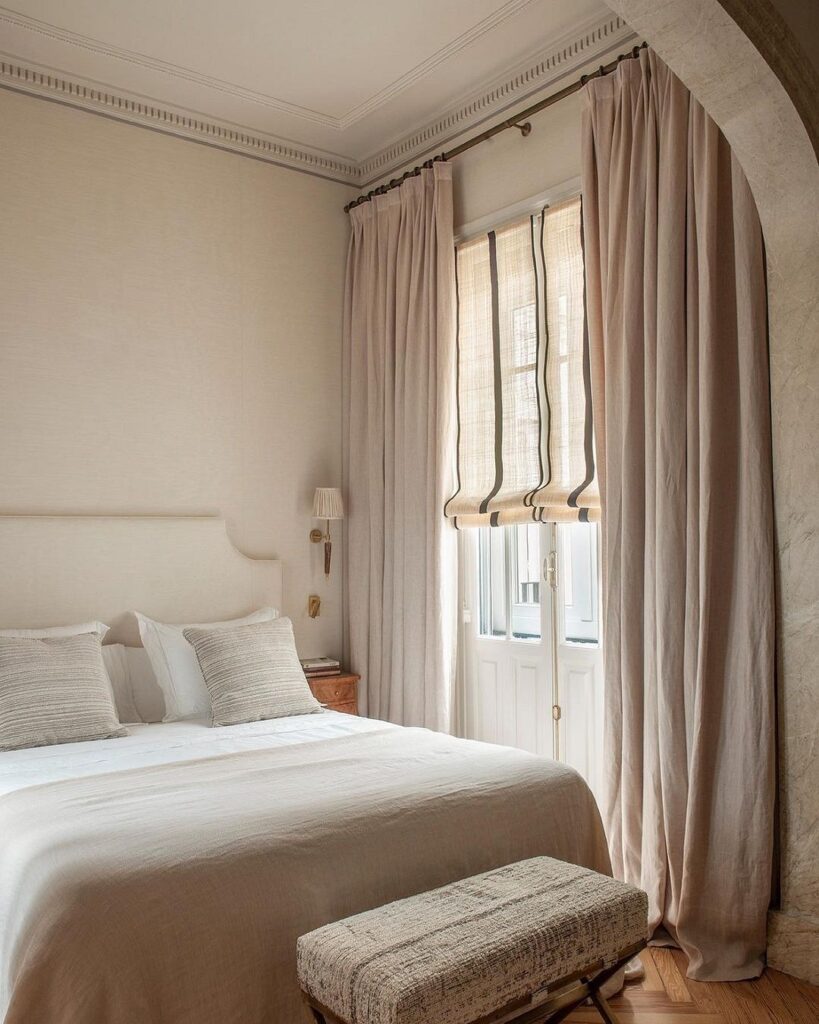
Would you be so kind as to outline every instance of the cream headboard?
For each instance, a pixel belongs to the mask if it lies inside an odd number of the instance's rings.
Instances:
[[[237,617],[263,605],[281,608],[281,563],[276,560],[255,560],[240,553],[229,540],[224,520],[216,517],[163,516],[0,516],[0,628],[40,627],[98,619],[112,626],[107,641],[139,645],[136,623],[129,611],[137,610],[159,620],[171,622],[209,621]]]

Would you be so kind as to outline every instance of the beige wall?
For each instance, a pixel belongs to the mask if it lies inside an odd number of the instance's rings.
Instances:
[[[350,191],[340,185],[0,89],[0,226],[0,512],[78,511],[113,512],[221,512],[237,547],[251,555],[283,558],[285,611],[293,617],[302,653],[341,653],[340,571],[325,586],[319,546],[308,543],[312,487],[340,484],[340,334],[347,225],[342,206]],[[307,596],[314,591],[324,598],[322,617],[312,622],[306,615]]]
[[[504,132],[453,160],[455,199],[455,222],[457,228],[537,195],[580,174],[581,118],[582,96],[575,94],[538,114],[532,120],[533,129],[528,138],[513,130]]]

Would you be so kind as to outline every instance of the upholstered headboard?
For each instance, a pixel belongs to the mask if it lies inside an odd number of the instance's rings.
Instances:
[[[0,516],[0,628],[40,627],[98,619],[112,626],[107,641],[139,645],[135,619],[127,613],[137,609],[158,620],[171,622],[208,621],[237,617],[261,606],[281,607],[281,563],[276,560],[254,560],[240,553],[230,542],[223,519],[205,516],[14,516]]]

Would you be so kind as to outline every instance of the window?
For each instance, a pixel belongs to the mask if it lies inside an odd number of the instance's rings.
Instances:
[[[571,199],[458,246],[457,414],[458,418],[457,489],[445,504],[445,514],[464,530],[461,536],[464,627],[462,664],[465,693],[465,728],[468,735],[562,758],[596,779],[602,671],[599,619],[598,539],[599,498],[595,470],[589,351],[586,321],[580,199]]]
[[[490,637],[507,637],[508,603],[506,572],[506,531],[484,528],[480,530],[479,545],[479,581],[480,635]]]
[[[547,528],[536,524],[522,524],[494,529],[486,527],[480,529],[478,546],[479,634],[485,637],[525,640],[540,640],[542,633],[541,605],[543,581],[542,569],[548,544],[544,543],[544,556],[541,555],[541,538],[548,540]],[[558,597],[561,627],[559,641],[573,645],[595,645],[599,643],[598,530],[594,523],[556,524]]]
[[[480,632],[481,636],[525,640],[537,640],[541,639],[540,578],[540,527],[534,524],[523,524],[497,529],[481,528],[479,539],[479,590]]]
[[[562,618],[562,641],[571,644],[599,644],[598,529],[595,524],[560,524],[557,529],[559,564],[558,576]]]

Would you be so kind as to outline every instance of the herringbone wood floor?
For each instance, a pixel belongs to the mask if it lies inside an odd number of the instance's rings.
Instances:
[[[779,972],[768,970],[758,980],[728,984],[706,984],[685,978],[686,959],[680,951],[654,948],[641,954],[647,973],[643,981],[628,983],[620,995],[610,1000],[610,1004],[616,1011],[621,1024],[819,1024],[819,989]],[[583,1007],[567,1017],[567,1024],[601,1024],[601,1019],[592,1007]]]

